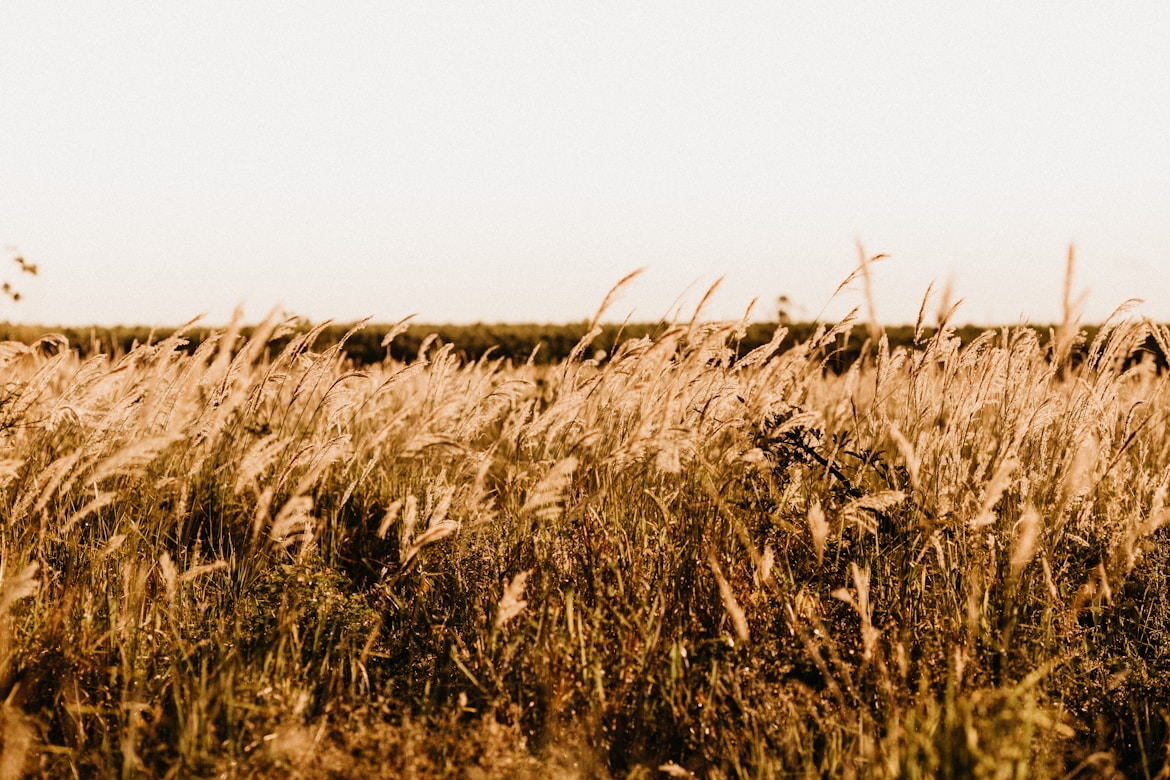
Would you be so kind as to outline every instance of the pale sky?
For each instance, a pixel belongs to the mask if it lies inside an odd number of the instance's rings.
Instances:
[[[1090,288],[1086,318],[1097,322],[1130,296],[1146,299],[1140,311],[1170,321],[1170,4],[1163,2],[598,2],[60,2],[5,0],[0,6],[0,240],[40,266],[38,279],[18,278],[6,251],[0,277],[20,282],[26,300],[0,303],[0,317],[51,324],[177,324],[201,313],[221,323],[239,303],[253,321],[275,306],[314,319],[394,321],[414,312],[422,322],[572,321],[590,317],[612,284],[634,268],[648,267],[611,308],[611,319],[656,320],[694,302],[718,277],[726,277],[707,315],[737,318],[755,297],[767,317],[783,293],[814,317],[857,262],[855,243],[892,256],[874,270],[879,319],[891,324],[913,320],[928,283],[953,277],[963,323],[1047,322],[1057,318],[1067,245],[1078,247],[1078,288]],[[856,287],[829,304],[828,316],[840,316],[862,300]]]

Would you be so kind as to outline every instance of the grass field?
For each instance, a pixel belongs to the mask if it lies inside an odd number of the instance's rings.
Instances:
[[[51,343],[0,345],[0,780],[21,777],[746,777],[1165,777],[1170,723],[1170,441],[1165,376],[1129,355],[1151,335],[1169,355],[1170,330],[1121,316],[1104,325],[1073,366],[1071,327],[1044,341],[1032,330],[994,331],[963,347],[946,326],[922,333],[915,348],[890,350],[876,329],[864,357],[839,376],[823,367],[853,328],[850,320],[780,350],[780,341],[737,355],[735,325],[682,324],[593,360],[588,338],[559,366],[459,361],[448,346],[424,343],[418,359],[350,370],[339,347],[313,352],[314,332],[300,334],[278,353],[267,348],[280,329],[270,322],[244,341],[231,329],[186,354],[179,335],[119,357],[82,358]]]

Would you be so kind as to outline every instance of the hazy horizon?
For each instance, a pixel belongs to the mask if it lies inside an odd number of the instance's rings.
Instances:
[[[739,318],[754,297],[761,320],[774,316],[778,296],[790,298],[794,319],[837,319],[864,302],[859,283],[830,302],[833,291],[857,265],[857,245],[891,256],[873,269],[877,318],[888,325],[912,322],[930,282],[964,300],[955,321],[989,326],[1059,321],[1067,247],[1077,246],[1076,290],[1089,289],[1084,321],[1099,322],[1128,298],[1144,298],[1140,312],[1170,322],[1170,108],[1170,8],[1162,4],[989,3],[964,8],[903,0],[878,6],[833,1],[796,9],[775,4],[664,3],[567,5],[418,3],[93,4],[16,1],[0,8],[6,63],[0,75],[0,245],[16,247],[0,263],[0,279],[16,282],[24,301],[0,300],[0,320],[56,325],[178,325],[203,312],[209,325],[223,324],[241,303],[250,322],[276,307],[315,320],[394,322],[412,313],[426,323],[567,323],[590,318],[614,283],[637,267],[647,268],[608,309],[613,320],[657,321],[679,310],[685,319],[716,278],[725,279],[705,311],[713,319]],[[41,269],[38,278],[20,277],[8,258],[17,251]]]

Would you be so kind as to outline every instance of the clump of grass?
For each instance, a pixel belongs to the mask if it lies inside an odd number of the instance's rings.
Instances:
[[[344,361],[343,343],[314,352],[315,330],[297,334],[270,320],[245,340],[235,325],[188,353],[181,332],[115,359],[10,347],[0,351],[6,382],[0,404],[0,702],[0,776],[376,776],[686,776],[1049,777],[1124,774],[1164,778],[1170,726],[1170,615],[1162,598],[1170,572],[1165,380],[1147,364],[1126,361],[1148,338],[1170,345],[1166,328],[1118,315],[1103,326],[1079,363],[1067,361],[1068,327],[1049,345],[1029,329],[991,331],[964,348],[945,321],[909,349],[892,349],[871,316],[869,358],[836,375],[828,368],[853,319],[783,349],[785,332],[750,354],[736,353],[744,323],[685,323],[587,360],[592,334],[559,366],[459,360],[448,345],[425,343],[410,366],[390,360],[358,371]]]

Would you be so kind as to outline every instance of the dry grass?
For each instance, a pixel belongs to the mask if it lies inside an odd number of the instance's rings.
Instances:
[[[912,350],[892,350],[872,320],[872,355],[838,377],[823,368],[851,321],[779,353],[780,340],[742,357],[733,348],[744,323],[689,323],[625,345],[603,362],[583,359],[588,342],[559,367],[459,362],[446,346],[427,344],[417,362],[350,370],[338,346],[316,354],[310,332],[270,356],[275,322],[244,342],[233,328],[185,355],[178,335],[115,360],[10,344],[1,349],[0,442],[0,776],[213,777],[522,776],[597,777],[974,777],[1164,776],[1170,713],[1170,536],[1170,453],[1164,376],[1125,360],[1148,335],[1170,345],[1170,331],[1120,316],[1106,325],[1079,366],[1067,361],[1068,323],[1050,346],[1029,330],[990,332],[964,349],[944,326]]]

